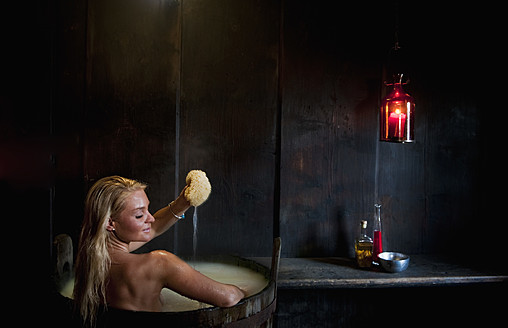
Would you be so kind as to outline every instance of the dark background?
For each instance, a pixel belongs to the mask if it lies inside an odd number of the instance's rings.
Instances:
[[[504,149],[495,122],[501,120],[498,109],[484,102],[495,95],[485,93],[487,64],[494,62],[495,43],[490,43],[492,29],[482,21],[483,13],[471,4],[441,7],[439,1],[395,4],[390,2],[290,1],[97,0],[51,1],[28,8],[15,8],[3,14],[18,17],[15,30],[3,29],[3,79],[7,82],[0,97],[0,181],[3,199],[14,214],[21,214],[43,223],[40,231],[50,255],[54,235],[68,233],[76,245],[83,213],[83,201],[89,187],[101,177],[117,174],[147,182],[152,213],[169,203],[184,186],[186,173],[192,169],[206,170],[213,187],[210,199],[199,208],[198,254],[231,253],[246,256],[270,256],[273,236],[281,235],[283,257],[330,256],[353,256],[353,243],[361,219],[372,220],[375,201],[381,202],[385,249],[413,254],[438,253],[466,259],[481,254],[483,259],[500,259],[491,250],[505,247],[500,234],[507,230],[503,215],[494,212],[503,205],[495,196],[501,196],[498,154]],[[415,144],[379,143],[378,138],[378,106],[387,89],[384,85],[397,25],[403,65],[410,83],[403,88],[416,99]],[[164,248],[183,256],[192,251],[192,209],[185,220],[152,243],[151,248]],[[376,180],[376,152],[379,168]]]

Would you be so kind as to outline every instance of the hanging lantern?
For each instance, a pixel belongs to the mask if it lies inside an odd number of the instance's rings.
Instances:
[[[414,122],[415,106],[414,99],[402,89],[402,78],[403,74],[398,74],[398,82],[396,78],[393,84],[386,84],[389,85],[393,85],[393,89],[386,97],[382,99],[380,113],[380,140],[383,141],[403,143],[414,142]]]

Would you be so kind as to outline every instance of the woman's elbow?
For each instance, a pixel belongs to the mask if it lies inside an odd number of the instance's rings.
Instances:
[[[245,297],[245,295],[240,289],[235,286],[230,286],[230,290],[225,293],[224,297],[219,306],[222,307],[231,307],[237,304],[241,299]]]

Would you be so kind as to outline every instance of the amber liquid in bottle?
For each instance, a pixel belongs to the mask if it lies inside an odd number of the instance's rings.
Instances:
[[[373,242],[371,238],[366,234],[367,221],[361,221],[361,227],[360,234],[355,242],[355,256],[357,263],[360,268],[367,268],[371,266],[372,262]]]

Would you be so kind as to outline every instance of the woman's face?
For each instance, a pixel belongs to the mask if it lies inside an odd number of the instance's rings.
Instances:
[[[132,193],[125,201],[125,206],[118,216],[113,218],[111,224],[114,229],[114,231],[119,239],[125,242],[135,242],[133,241],[145,242],[151,240],[151,223],[155,220],[148,210],[149,201],[144,191],[145,190],[139,190]]]

